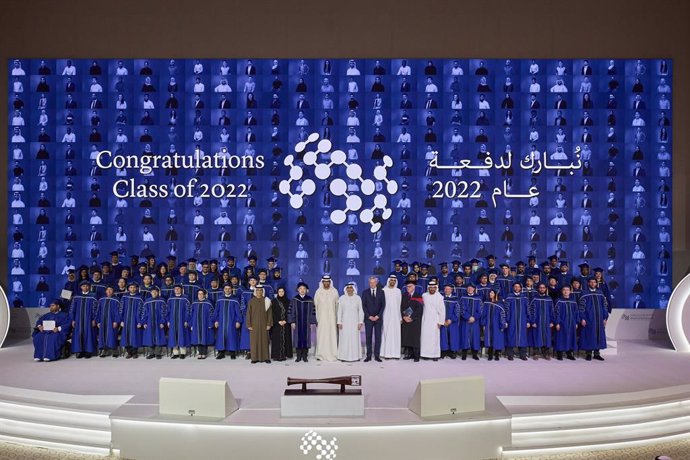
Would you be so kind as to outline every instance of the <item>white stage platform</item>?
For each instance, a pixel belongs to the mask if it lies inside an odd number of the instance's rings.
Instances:
[[[437,362],[390,361],[363,363],[293,363],[251,364],[245,360],[159,360],[98,358],[41,363],[33,363],[31,342],[25,341],[0,350],[0,440],[100,453],[114,452],[128,458],[144,459],[165,458],[317,458],[314,449],[305,456],[300,449],[303,435],[314,429],[327,443],[336,438],[337,458],[470,459],[546,455],[577,450],[595,450],[668,440],[690,434],[690,355],[665,348],[667,343],[618,341],[616,353],[606,355],[606,362],[566,361],[466,361],[445,359]],[[288,377],[317,378],[361,374],[366,411],[363,418],[315,419],[280,418],[280,400]],[[221,422],[208,422],[187,418],[164,418],[158,415],[158,379],[162,377],[227,380],[241,408]],[[419,380],[472,375],[483,375],[486,382],[486,411],[462,416],[422,419],[406,408]]]

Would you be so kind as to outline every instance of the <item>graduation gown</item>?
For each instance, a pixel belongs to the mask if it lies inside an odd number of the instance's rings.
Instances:
[[[361,331],[358,327],[364,323],[364,314],[361,297],[355,293],[352,295],[343,294],[339,299],[337,313],[337,324],[341,326],[337,354],[338,359],[344,361],[357,361],[361,359],[362,354]]]
[[[239,331],[236,327],[237,323],[242,323],[242,318],[240,310],[240,302],[233,296],[229,296],[221,295],[216,301],[213,321],[218,323],[216,334],[215,349],[218,351],[236,351],[238,345]]]
[[[505,343],[506,315],[505,309],[501,302],[490,302],[488,301],[484,303],[483,312],[481,323],[484,328],[484,336],[485,346],[490,347],[497,351],[503,350]]]
[[[528,347],[528,315],[529,301],[526,295],[522,294],[517,295],[514,293],[506,298],[504,302],[506,310],[506,319],[508,323],[508,327],[506,331],[506,347]]]
[[[55,313],[49,312],[41,316],[37,321],[35,325],[36,328],[45,321],[55,321],[55,325],[59,332],[34,330],[32,334],[34,347],[34,358],[39,359],[58,360],[61,356],[63,347],[71,330],[71,322],[69,313],[59,311]]]
[[[554,310],[554,324],[559,326],[560,330],[556,331],[555,338],[555,344],[554,349],[561,352],[566,351],[577,351],[577,327],[580,317],[579,307],[575,299],[572,296],[568,299],[559,299],[556,304]]]
[[[123,347],[131,347],[136,348],[141,345],[141,329],[136,328],[139,323],[139,311],[143,306],[143,301],[138,295],[134,295],[127,294],[122,297],[121,302],[121,320],[124,324],[121,331],[120,345]]]
[[[382,319],[382,324],[381,347],[380,356],[386,358],[401,358],[401,311],[400,307],[402,300],[402,292],[397,288],[398,283],[397,280],[395,286],[391,288],[387,285],[383,287],[386,309]]]
[[[310,348],[311,344],[311,329],[310,325],[316,323],[316,316],[314,304],[312,297],[308,295],[303,297],[296,295],[291,299],[288,311],[288,322],[295,325],[294,346],[299,349]]]
[[[317,360],[332,361],[339,359],[338,332],[336,323],[338,312],[338,291],[334,288],[324,289],[321,281],[319,289],[315,292],[314,299],[317,327],[315,356]]]
[[[288,297],[275,297],[271,302],[271,310],[273,317],[273,325],[271,331],[271,358],[275,360],[284,360],[292,357],[292,333],[290,324],[288,321],[288,312],[290,304]],[[286,324],[280,326],[279,321],[286,321]]]
[[[214,308],[211,302],[207,300],[193,302],[191,305],[192,313],[192,319],[190,325],[191,345],[209,345],[214,343],[214,334],[212,317]]]
[[[141,311],[140,324],[142,324],[142,340],[141,345],[148,347],[160,346],[162,347],[167,346],[166,330],[167,316],[167,304],[165,300],[160,297],[153,299],[150,298],[144,302]]]
[[[71,302],[69,314],[70,318],[74,323],[73,329],[71,349],[72,353],[83,353],[81,352],[93,353],[96,349],[96,331],[92,324],[95,320],[95,316],[97,307],[97,299],[90,294],[84,295],[80,293],[73,297]]]
[[[467,295],[460,300],[460,310],[459,314],[460,320],[460,332],[459,336],[461,349],[466,350],[471,349],[477,352],[481,347],[480,339],[481,333],[480,323],[483,312],[483,300],[478,294],[473,295]],[[472,316],[475,321],[471,324],[469,320]]]
[[[552,346],[552,334],[550,325],[553,321],[552,317],[554,304],[550,296],[536,294],[533,298],[530,304],[529,311],[530,322],[533,326],[531,329],[533,339],[531,345],[535,347],[546,347],[548,348]]]
[[[451,325],[444,325],[440,331],[440,343],[441,351],[457,351],[460,349],[459,334],[459,316],[460,310],[458,300],[458,298],[453,295],[448,297],[444,295],[443,299],[445,308],[445,319],[451,321]]]
[[[607,345],[605,331],[605,327],[603,321],[608,319],[609,314],[605,297],[603,293],[598,289],[591,291],[588,287],[582,294],[579,300],[580,319],[586,319],[586,326],[582,327],[580,334],[580,348],[587,351],[605,349]]]
[[[445,306],[442,295],[438,292],[431,294],[427,292],[422,297],[424,302],[421,330],[421,339],[420,356],[427,358],[439,358],[441,353],[440,342],[440,327],[445,321]]]
[[[270,359],[269,344],[269,332],[268,328],[273,325],[273,321],[271,309],[271,300],[265,297],[261,298],[255,296],[249,302],[247,310],[247,327],[252,327],[250,338],[250,355],[252,361],[266,361]]]
[[[167,319],[169,323],[168,340],[168,348],[183,347],[188,347],[190,344],[190,334],[189,327],[184,324],[191,322],[191,304],[184,295],[178,297],[173,295],[167,301],[167,308],[168,312]]]
[[[415,348],[419,349],[421,344],[421,332],[423,312],[423,299],[415,294],[411,297],[406,291],[401,294],[401,304],[400,308],[402,317],[409,316],[413,320],[409,323],[404,321],[401,326],[401,346]]]
[[[121,321],[121,302],[114,296],[112,297],[103,297],[99,300],[97,309],[96,320],[98,327],[98,349],[114,349],[118,347],[118,333]]]

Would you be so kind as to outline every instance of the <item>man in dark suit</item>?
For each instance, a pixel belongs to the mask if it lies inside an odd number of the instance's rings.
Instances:
[[[371,361],[373,351],[374,358],[377,362],[381,362],[380,353],[383,316],[385,307],[385,296],[381,287],[379,287],[379,280],[376,276],[369,277],[369,288],[364,290],[361,296],[365,319],[364,318],[366,337],[366,355],[365,362]],[[375,343],[372,351],[372,337]]]
[[[204,241],[204,236],[202,232],[201,234],[200,227],[197,226],[195,227],[194,228],[194,241]]]

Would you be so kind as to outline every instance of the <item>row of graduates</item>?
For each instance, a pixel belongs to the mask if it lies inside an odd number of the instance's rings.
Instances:
[[[279,287],[275,295],[266,296],[271,287],[258,284],[255,277],[250,282],[250,290],[226,283],[221,290],[209,292],[202,288],[195,289],[196,301],[190,302],[181,284],[174,284],[171,295],[162,296],[163,290],[154,285],[142,293],[137,282],[129,281],[126,294],[117,295],[113,286],[107,285],[100,300],[93,292],[89,281],[80,282],[80,292],[72,298],[68,312],[63,314],[68,320],[67,328],[72,330],[70,351],[80,358],[89,358],[97,352],[100,357],[119,356],[121,348],[125,350],[126,357],[137,358],[139,349],[143,347],[147,359],[160,358],[169,349],[173,359],[184,359],[192,346],[196,347],[197,358],[204,359],[208,356],[208,347],[213,346],[217,352],[216,359],[222,359],[228,354],[234,360],[238,351],[254,351],[246,355],[254,361],[268,361],[268,342],[253,340],[263,334],[253,333],[264,329],[275,335],[291,355],[292,351],[290,327],[298,321],[315,324],[313,302],[306,294],[307,286],[302,283],[298,288],[298,294],[291,299],[287,297],[285,287]],[[60,355],[51,353],[43,355],[40,347],[35,347],[37,360],[54,360]],[[40,327],[44,318],[39,318],[34,335],[44,335]],[[308,349],[310,345],[301,343],[303,349]]]
[[[151,288],[146,299],[139,296],[137,283],[130,282],[127,295],[116,296],[112,286],[107,286],[104,298],[96,299],[87,280],[80,283],[81,292],[72,299],[68,328],[75,328],[70,349],[80,357],[90,357],[98,348],[101,356],[116,355],[122,346],[129,357],[136,357],[139,346],[144,348],[148,358],[161,358],[166,347],[172,351],[173,358],[185,357],[190,346],[197,346],[198,358],[206,358],[209,345],[213,345],[221,359],[228,351],[233,358],[237,350],[253,350],[248,356],[254,362],[268,360],[268,333],[271,337],[273,358],[281,361],[292,357],[292,327],[299,361],[306,360],[311,341],[311,326],[316,325],[316,309],[304,283],[298,284],[297,295],[289,300],[283,287],[279,288],[275,298],[265,295],[266,286],[257,285],[254,278],[251,290],[243,291],[227,283],[211,300],[204,289],[196,290],[197,300],[189,302],[181,285],[175,285],[171,297],[163,298],[157,285]],[[602,359],[598,351],[606,346],[604,328],[608,313],[606,298],[597,287],[597,280],[592,276],[584,293],[573,294],[567,285],[562,290],[562,296],[554,302],[545,283],[540,283],[532,294],[516,281],[512,284],[512,292],[504,298],[499,288],[488,289],[483,294],[475,284],[444,285],[443,295],[438,293],[435,279],[428,283],[428,292],[423,293],[411,274],[401,296],[396,274],[391,274],[384,290],[388,304],[383,316],[383,357],[396,358],[402,344],[407,359],[454,357],[458,351],[464,359],[470,350],[475,360],[483,343],[489,350],[490,359],[498,358],[503,349],[512,360],[515,347],[525,360],[528,347],[548,358],[552,345],[560,358],[564,351],[571,360],[575,350],[587,350],[587,359]],[[354,336],[362,328],[361,300],[351,285],[340,302],[354,301],[352,326],[340,331],[342,343],[343,334],[352,334],[347,346],[338,347],[338,359],[357,360],[360,356],[360,340]],[[336,331],[329,331],[328,321],[317,332],[317,341],[334,339]],[[54,353],[42,355],[36,346],[37,359],[57,359]],[[338,308],[338,319],[341,329],[344,309]],[[39,340],[40,324],[39,319],[34,340]]]
[[[563,286],[558,297],[554,299],[545,283],[539,283],[533,293],[525,292],[521,282],[513,281],[510,292],[504,297],[499,289],[488,289],[483,296],[474,284],[460,287],[448,283],[444,288],[443,298],[447,316],[441,330],[441,354],[454,359],[459,351],[465,360],[469,351],[476,360],[483,344],[488,350],[488,360],[498,360],[503,350],[509,360],[513,360],[517,349],[520,359],[526,360],[530,350],[534,359],[538,359],[540,355],[547,360],[551,359],[551,350],[555,350],[558,361],[567,358],[574,361],[576,351],[585,350],[586,359],[604,360],[599,351],[606,348],[605,327],[609,312],[606,298],[597,285],[597,280],[591,276],[584,291],[575,293],[569,284]],[[416,295],[413,282],[407,282],[408,297],[412,298]],[[578,284],[578,279],[571,284]]]

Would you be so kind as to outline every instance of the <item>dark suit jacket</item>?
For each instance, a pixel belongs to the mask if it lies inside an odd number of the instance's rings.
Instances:
[[[367,288],[362,291],[362,304],[365,318],[365,322],[369,322],[369,316],[382,316],[385,306],[385,295],[381,287],[377,287],[376,292],[376,298],[372,296],[370,288]]]

